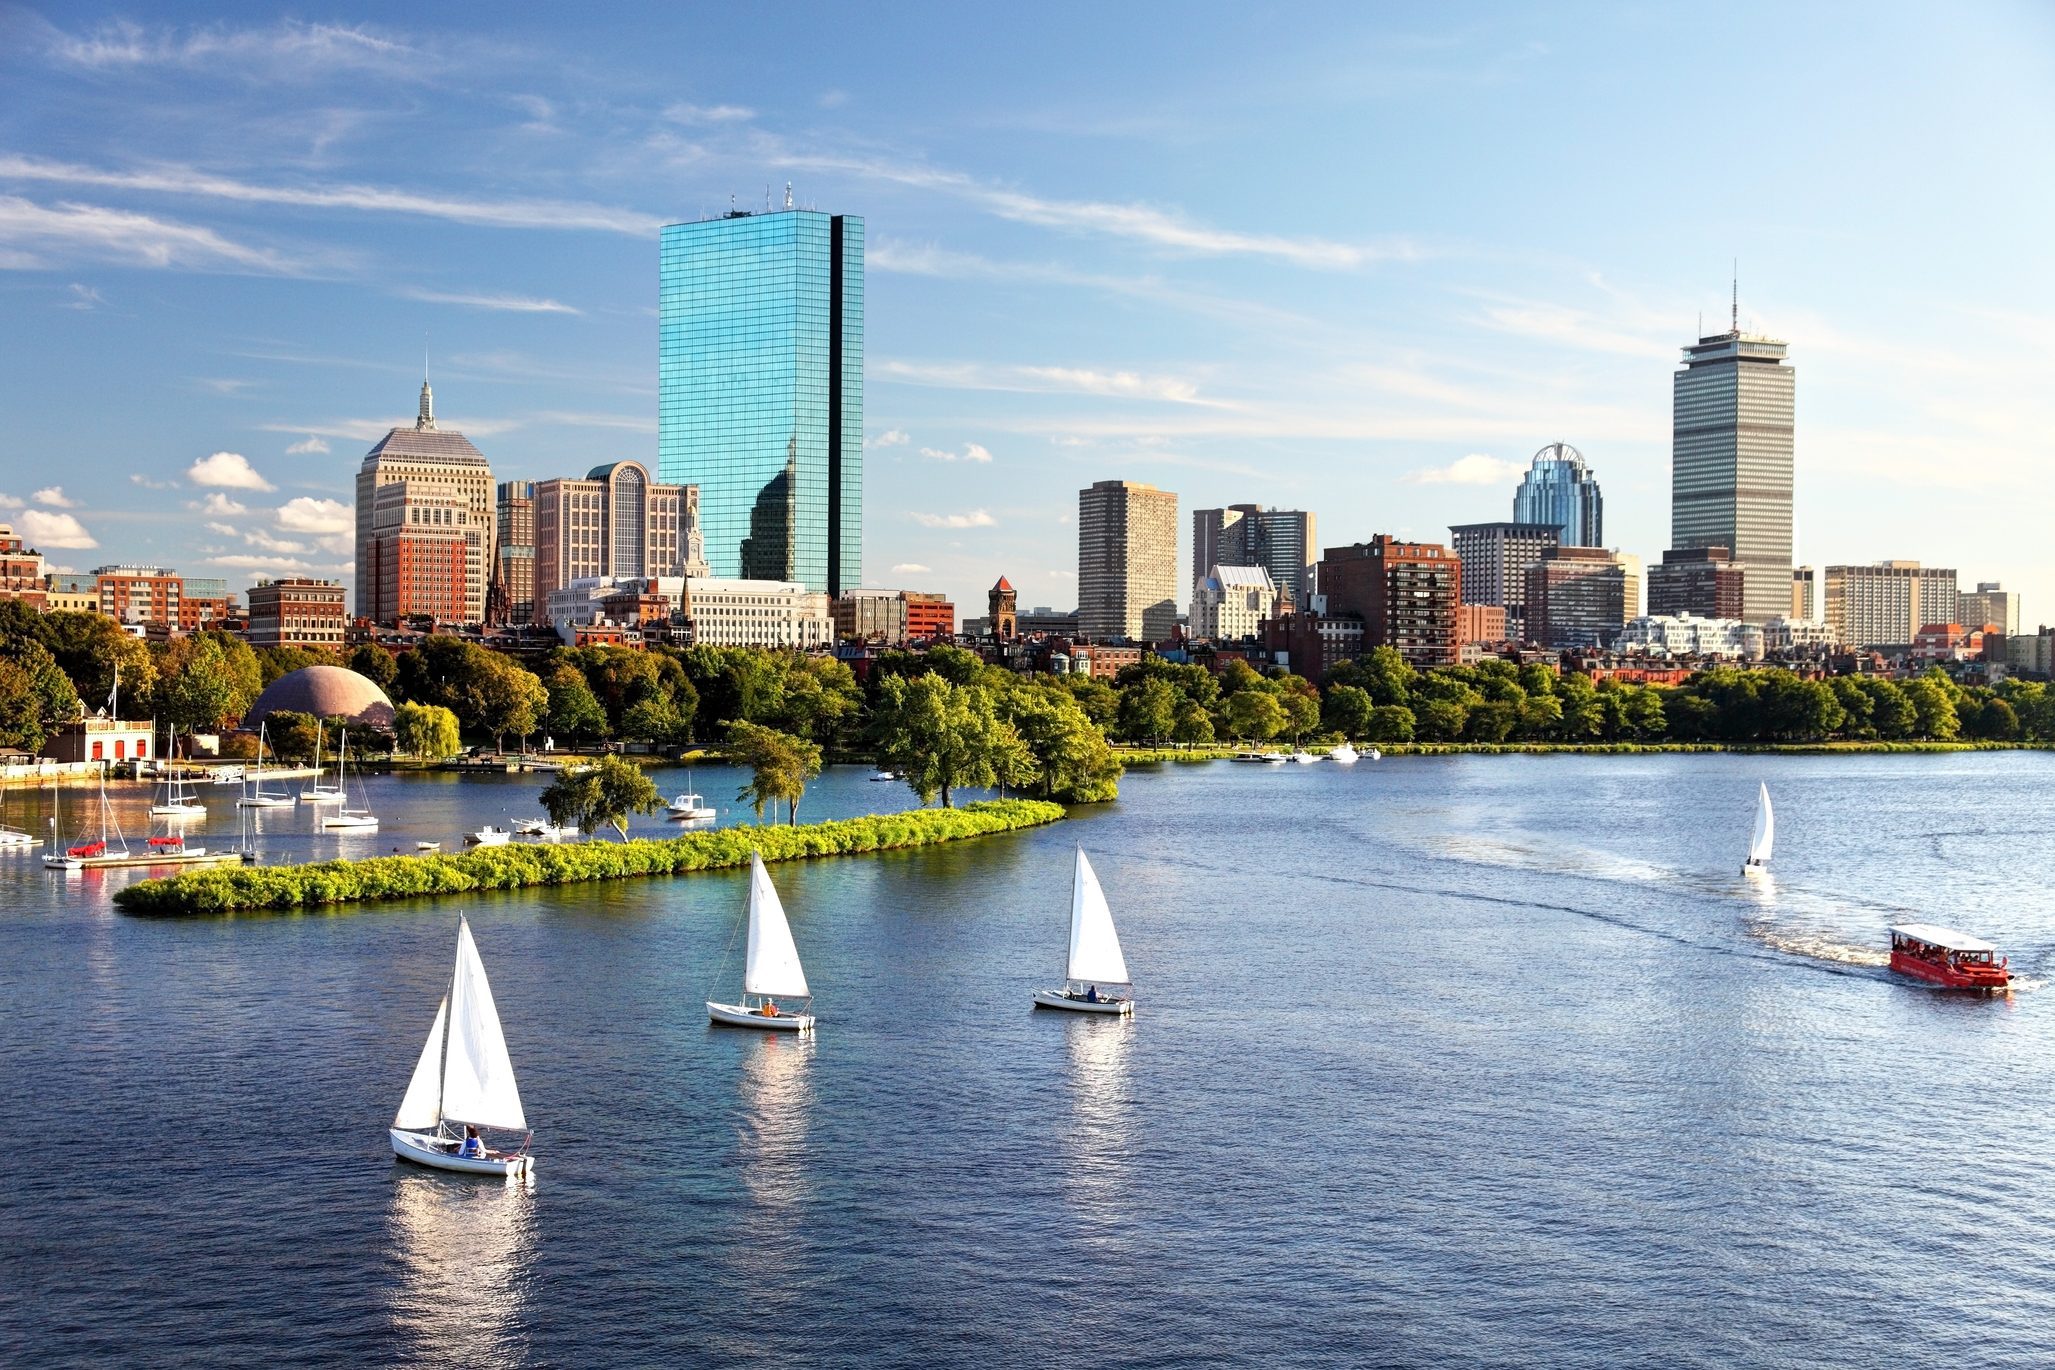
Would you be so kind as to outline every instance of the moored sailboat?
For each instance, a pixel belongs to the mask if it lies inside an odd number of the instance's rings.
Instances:
[[[150,807],[149,814],[154,817],[182,817],[205,816],[206,808],[197,798],[194,785],[174,759],[167,764],[162,797]]]
[[[787,1012],[776,1003],[778,997],[800,1000],[810,1008],[811,995],[783,907],[759,854],[752,852],[747,941],[742,1002],[735,1005],[708,1000],[706,1006],[711,1022],[762,1029],[801,1032],[813,1029],[816,1019],[809,1011]]]
[[[317,743],[314,761],[315,773],[311,784],[302,788],[297,795],[300,803],[341,803],[344,798],[339,772],[337,785],[330,786],[322,784],[322,748],[325,737],[325,726],[317,722]]]
[[[528,1150],[532,1141],[490,985],[466,920],[460,915],[455,964],[448,988],[388,1136],[396,1157],[432,1168],[509,1178],[532,1178],[534,1161]],[[519,1150],[493,1150],[480,1135],[474,1148],[469,1139],[472,1129],[523,1133]]]
[[[1076,1011],[1123,1015],[1132,1013],[1133,1003],[1130,978],[1104,892],[1081,846],[1076,851],[1066,975],[1064,988],[1038,990],[1033,997],[1037,1006]],[[1128,995],[1101,994],[1100,985],[1130,988]]]
[[[1764,782],[1759,786],[1759,800],[1747,858],[1742,869],[1744,875],[1759,876],[1767,874],[1767,864],[1772,855],[1775,827],[1774,810]]]
[[[268,724],[260,723],[257,757],[255,767],[244,772],[243,778],[247,787],[246,792],[238,801],[238,808],[257,808],[290,807],[295,802],[289,794],[266,792],[264,782],[264,761]]]
[[[347,785],[347,733],[345,728],[341,734],[338,763],[338,794],[344,806],[323,820],[323,827],[330,829],[370,829],[378,826],[378,820],[366,804],[352,810],[342,787]],[[359,778],[360,793],[363,782]]]

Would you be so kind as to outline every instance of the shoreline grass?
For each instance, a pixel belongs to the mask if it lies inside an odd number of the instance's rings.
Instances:
[[[754,850],[771,862],[919,847],[1041,826],[1067,817],[1064,806],[1040,800],[1005,799],[975,802],[956,809],[922,809],[791,826],[743,825],[664,838],[479,848],[463,852],[337,860],[297,865],[212,868],[135,883],[116,892],[113,902],[127,914],[189,916],[258,911],[277,912],[457,894],[697,872],[746,866]]]
[[[1909,740],[1832,740],[1815,742],[1641,742],[1627,741],[1580,743],[1544,742],[1473,743],[1469,742],[1363,742],[1355,744],[1363,751],[1375,746],[1385,757],[1473,754],[1582,755],[1614,755],[1677,753],[1807,754],[1894,754],[2055,750],[2055,743],[1987,740],[1953,741]],[[1231,759],[1243,749],[1204,745],[1187,749],[1115,746],[1115,754],[1124,764],[1181,763]],[[1323,756],[1338,744],[1308,742],[1305,749]],[[1290,750],[1269,743],[1267,750]]]

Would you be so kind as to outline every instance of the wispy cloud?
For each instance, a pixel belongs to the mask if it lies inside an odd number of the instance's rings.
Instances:
[[[303,543],[277,538],[259,528],[251,528],[243,531],[242,535],[247,543],[267,552],[282,554],[300,554],[309,550]]]
[[[864,439],[863,446],[867,449],[881,449],[905,445],[910,442],[909,435],[902,429],[893,429],[880,434],[869,436]]]
[[[919,448],[921,456],[934,460],[946,462],[964,462],[980,464],[989,464],[993,459],[988,449],[977,443],[966,443],[962,452],[926,447]]]
[[[139,473],[131,473],[129,479],[132,483],[147,489],[158,490],[169,490],[177,488],[177,482],[155,480]]]
[[[66,307],[74,310],[89,311],[104,307],[107,302],[97,289],[80,283],[71,283],[68,289],[71,298],[66,302]]]
[[[15,519],[17,531],[30,546],[39,548],[84,549],[98,547],[98,543],[72,514],[25,508]]]
[[[495,200],[424,194],[387,187],[357,184],[264,184],[227,177],[176,164],[161,164],[138,170],[113,170],[12,154],[0,154],[0,180],[31,181],[207,198],[235,202],[408,215],[490,227],[605,231],[649,238],[664,222],[658,217],[624,209],[583,203],[542,200]]]
[[[918,563],[907,562],[893,565],[890,570],[896,574],[922,574],[931,572],[930,566]]]
[[[298,274],[303,266],[275,252],[234,242],[207,228],[108,207],[69,202],[46,206],[16,196],[0,196],[0,268],[37,269],[72,260],[99,260],[156,267],[207,270],[234,270],[270,274]]]
[[[190,506],[198,509],[202,514],[220,517],[240,516],[249,513],[248,507],[229,496],[217,491],[211,491],[196,505]]]
[[[237,569],[263,571],[308,571],[313,569],[309,562],[293,557],[270,554],[231,553],[214,555],[205,559],[208,564],[227,569]]]
[[[930,363],[883,359],[872,368],[873,377],[910,384],[936,387],[1030,393],[1072,393],[1220,408],[1234,407],[1223,402],[1202,397],[1196,384],[1188,379],[1122,370],[1047,366],[996,366],[973,363]]]
[[[269,491],[276,488],[252,467],[245,457],[236,452],[218,451],[194,462],[186,472],[187,479],[194,484],[205,487]]]
[[[687,102],[676,102],[663,109],[663,117],[671,122],[692,125],[701,125],[745,122],[755,117],[755,111],[747,107],[729,104],[706,105]]]
[[[303,440],[290,445],[285,449],[288,455],[328,454],[332,450],[330,444],[321,437],[311,435]]]
[[[61,487],[53,485],[36,491],[31,497],[31,502],[53,508],[70,509],[79,507],[76,501],[66,496]]]
[[[909,517],[924,527],[942,529],[965,529],[996,526],[997,520],[988,512],[981,508],[964,513],[943,514],[922,512],[912,512]]]
[[[501,294],[446,293],[422,289],[406,289],[397,292],[405,298],[430,303],[446,304],[491,311],[582,315],[583,311],[553,299]]]
[[[540,411],[525,416],[524,422],[533,425],[614,429],[633,432],[654,433],[659,428],[655,418],[646,416],[567,411]]]
[[[1520,462],[1504,460],[1478,452],[1462,456],[1444,466],[1411,472],[1401,477],[1406,483],[1428,485],[1432,484],[1485,485],[1506,484],[1517,480],[1524,468]]]
[[[427,65],[428,54],[362,27],[286,20],[265,28],[239,28],[217,25],[182,30],[167,27],[151,28],[129,21],[109,22],[78,36],[52,27],[45,32],[44,52],[56,63],[95,71],[118,72],[153,66],[199,67],[216,77],[226,74],[276,73],[285,68],[324,71],[371,68],[399,71]]]
[[[255,425],[260,431],[299,434],[356,442],[374,442],[396,427],[396,418],[379,419],[341,419],[311,424],[302,422],[268,422]],[[443,428],[459,430],[472,437],[485,437],[513,430],[520,425],[512,420],[452,421],[440,415]]]

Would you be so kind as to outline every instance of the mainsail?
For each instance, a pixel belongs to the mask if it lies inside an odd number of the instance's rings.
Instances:
[[[1759,804],[1749,851],[1749,863],[1753,865],[1766,864],[1771,857],[1775,830],[1774,812],[1765,782],[1760,787]]]
[[[747,953],[744,984],[745,993],[802,998],[811,995],[784,911],[759,854],[752,854]]]
[[[449,1003],[446,995],[441,1004],[394,1123],[397,1128],[418,1131],[429,1131],[438,1127],[441,1121],[440,1107],[442,1050]]]
[[[466,922],[460,919],[456,967],[448,1002],[448,1037],[443,1072],[441,1115],[455,1121],[522,1131],[527,1127],[512,1067],[486,974]]]
[[[1076,854],[1067,976],[1068,980],[1129,984],[1129,976],[1106,899],[1095,872],[1080,847]]]

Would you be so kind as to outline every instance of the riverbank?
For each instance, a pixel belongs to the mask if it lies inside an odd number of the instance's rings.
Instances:
[[[972,803],[956,809],[921,809],[792,826],[744,825],[665,838],[495,847],[459,852],[198,871],[130,885],[113,895],[116,906],[131,914],[175,916],[323,908],[348,904],[694,872],[747,865],[753,851],[769,862],[917,847],[1041,826],[1065,818],[1063,806],[1038,800],[1008,799]]]
[[[1460,742],[1359,743],[1360,751],[1374,747],[1385,757],[1475,754],[1588,755],[1680,753],[1728,753],[1810,755],[1897,754],[2055,750],[2055,744],[2037,742],[1975,741],[1837,741],[1802,743],[1710,742],[1622,742],[1578,744],[1543,742],[1470,743]],[[1201,762],[1232,759],[1246,749],[1227,747],[1155,748],[1115,746],[1114,755],[1125,765]],[[1336,743],[1308,743],[1305,749],[1324,758]]]

